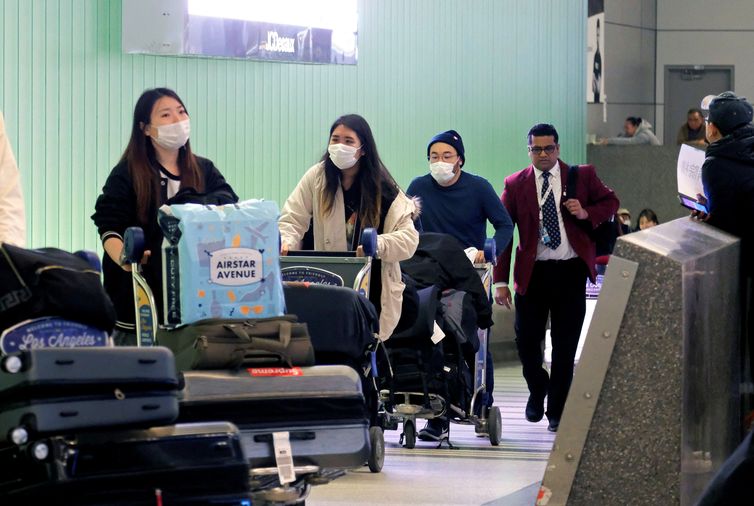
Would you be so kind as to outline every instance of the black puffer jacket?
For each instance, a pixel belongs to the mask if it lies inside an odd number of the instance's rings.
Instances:
[[[754,125],[749,124],[736,130],[730,134],[711,144],[706,151],[706,157],[702,170],[702,179],[709,206],[709,223],[742,239],[742,269],[750,274],[754,272],[752,261],[754,234]]]
[[[162,258],[161,246],[163,237],[157,222],[157,205],[148,214],[154,218],[147,224],[140,223],[137,214],[136,196],[131,175],[125,162],[120,162],[111,172],[95,205],[95,212],[91,217],[97,226],[100,236],[103,240],[112,235],[122,236],[128,227],[139,226],[144,229],[147,250],[151,250],[151,255],[148,261],[143,267],[143,274],[154,294],[160,319],[162,322],[162,274],[161,270]],[[118,320],[116,324],[117,329],[128,332],[134,332],[135,313],[131,274],[123,270],[105,252],[103,259],[104,286],[116,309]],[[238,197],[219,171],[210,160],[197,157],[201,173],[204,177],[205,189],[204,194],[193,194],[201,198],[201,203],[224,204],[238,202]],[[182,203],[192,200],[190,190],[182,188],[173,199],[167,201],[165,185],[162,185],[161,204]],[[155,178],[160,176],[155,169]]]
[[[452,236],[445,234],[424,232],[420,234],[418,247],[413,257],[400,263],[402,271],[413,279],[419,289],[433,285],[437,285],[441,290],[451,288],[469,293],[477,316],[477,326],[482,329],[486,329],[492,326],[492,313],[491,304],[479,275],[466,255],[460,242]]]

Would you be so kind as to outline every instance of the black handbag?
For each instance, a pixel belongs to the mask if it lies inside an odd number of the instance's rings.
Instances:
[[[603,222],[594,228],[589,220],[575,220],[578,226],[584,230],[592,242],[603,244],[610,241],[611,229],[615,227],[615,223],[611,219]],[[566,195],[566,199],[576,198],[576,187],[578,179],[578,171],[581,165],[573,165],[568,168],[567,176]]]
[[[263,366],[279,366],[290,367],[315,365],[314,352],[306,323],[298,322],[295,315],[257,319],[240,320],[234,319],[206,319],[170,330],[162,330],[158,332],[157,340],[159,344],[172,350],[175,356],[177,369],[181,371],[203,369],[237,369],[242,367]]]
[[[99,272],[84,259],[76,255],[56,248],[27,249],[0,242],[0,331],[24,320],[45,316],[56,316],[89,325],[109,332],[114,328],[116,317],[115,310],[101,283]]]

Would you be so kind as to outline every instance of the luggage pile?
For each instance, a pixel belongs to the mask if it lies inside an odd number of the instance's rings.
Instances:
[[[179,412],[179,382],[172,353],[164,348],[121,348],[36,349],[4,356],[0,361],[0,446],[0,496],[4,505],[35,504],[65,498],[65,504],[89,505],[99,504],[126,505],[157,504],[249,504],[248,466],[237,427],[227,422],[172,425]]]
[[[312,484],[323,484],[344,474],[345,470],[362,466],[369,458],[369,418],[359,376],[351,367],[334,365],[314,366],[314,355],[306,324],[297,322],[295,317],[289,316],[256,320],[213,319],[158,332],[158,342],[174,350],[182,373],[184,387],[180,395],[180,411],[178,421],[182,423],[200,423],[220,419],[227,420],[239,428],[243,447],[250,466],[252,496],[255,501],[293,504],[306,497]]]
[[[293,504],[305,499],[312,484],[323,484],[368,461],[370,448],[369,417],[359,374],[349,367],[336,365],[317,366],[307,325],[292,315],[285,315],[278,251],[277,207],[272,202],[252,201],[223,206],[178,204],[160,208],[160,223],[165,236],[163,273],[165,290],[163,320],[166,326],[157,331],[157,343],[173,351],[185,386],[179,396],[178,423],[204,423],[220,419],[237,425],[248,464],[253,503]],[[140,235],[130,228],[124,236],[127,262],[140,260],[142,243],[131,238]]]

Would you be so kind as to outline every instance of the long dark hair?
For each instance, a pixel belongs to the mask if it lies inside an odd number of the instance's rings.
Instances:
[[[637,221],[637,228],[639,227],[639,223],[642,217],[649,221],[653,222],[656,224],[660,223],[656,213],[652,209],[646,208],[641,211],[638,216]]]
[[[360,185],[361,200],[359,212],[359,216],[363,227],[379,227],[382,201],[383,197],[392,200],[398,195],[398,186],[379,157],[372,131],[364,118],[355,114],[349,114],[337,118],[330,128],[328,139],[328,145],[333,132],[338,126],[342,125],[354,131],[360,140],[363,154],[359,159],[359,168],[355,183]],[[341,170],[336,167],[329,157],[329,153],[326,149],[321,161],[324,165],[326,181],[325,190],[321,197],[321,204],[324,215],[332,212],[336,193],[341,180]]]
[[[173,90],[166,88],[155,88],[144,91],[137,101],[134,110],[132,129],[129,142],[121,158],[121,162],[126,162],[132,179],[137,203],[137,217],[142,224],[146,224],[154,219],[153,213],[155,208],[160,205],[160,179],[154,147],[150,138],[146,136],[144,130],[151,121],[151,115],[156,102],[163,97],[171,97],[178,101],[185,109],[183,102]],[[198,161],[191,151],[190,140],[179,150],[178,163],[180,170],[181,187],[192,187],[201,193],[204,189],[204,182],[201,177]]]

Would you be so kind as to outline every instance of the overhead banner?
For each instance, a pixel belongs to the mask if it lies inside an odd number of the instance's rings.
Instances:
[[[604,24],[605,20],[604,7],[604,0],[589,0],[588,5],[587,38],[587,103],[602,103],[605,101],[604,78]]]
[[[357,64],[357,0],[279,0],[272,2],[265,0],[189,0],[187,21],[185,54],[307,63]]]

